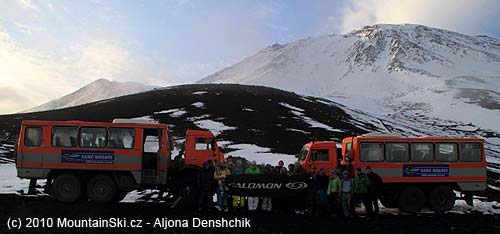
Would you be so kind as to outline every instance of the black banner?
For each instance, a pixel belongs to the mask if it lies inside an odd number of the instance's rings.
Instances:
[[[280,175],[271,175],[261,174],[259,175],[231,175],[226,178],[225,182],[228,194],[250,196],[282,197],[293,196],[297,196],[306,192],[310,185],[310,180],[308,175],[298,175],[294,176]]]

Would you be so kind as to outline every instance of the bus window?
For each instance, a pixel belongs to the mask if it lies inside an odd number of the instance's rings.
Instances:
[[[460,161],[465,162],[480,162],[482,159],[482,155],[481,144],[479,143],[461,143],[460,146]]]
[[[132,149],[134,146],[134,129],[130,128],[110,128],[109,130],[108,143],[108,147],[111,148]]]
[[[384,160],[384,144],[382,143],[361,143],[360,146],[360,160],[366,162],[379,162]]]
[[[76,127],[53,127],[52,130],[52,146],[57,147],[77,147],[77,142],[78,128]]]
[[[28,127],[25,130],[24,146],[39,146],[41,145],[42,133],[42,128],[38,127]]]
[[[102,148],[106,146],[106,128],[88,127],[82,127],[80,130],[80,147],[87,148]]]
[[[415,162],[429,162],[434,161],[433,152],[433,147],[432,143],[412,143],[411,146],[411,160]]]
[[[196,138],[195,141],[195,150],[203,151],[204,150],[214,151],[214,140],[209,138]]]
[[[437,143],[436,146],[436,161],[443,162],[453,162],[458,160],[458,155],[457,144],[453,143]]]
[[[327,150],[312,150],[311,153],[311,161],[329,161],[329,151]]]
[[[386,160],[392,162],[405,162],[409,160],[409,144],[407,143],[386,143]]]

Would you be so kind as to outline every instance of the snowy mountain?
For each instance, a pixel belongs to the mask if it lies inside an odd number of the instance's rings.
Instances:
[[[307,38],[284,45],[275,44],[233,65],[203,79],[198,83],[234,83],[263,85],[292,91],[302,94],[323,97],[343,104],[351,108],[361,110],[384,119],[388,119],[416,129],[423,135],[473,135],[485,138],[492,153],[500,155],[500,61],[500,40],[486,36],[471,36],[445,30],[418,25],[382,25],[368,26],[344,35],[328,35]],[[398,131],[389,127],[386,131]],[[491,159],[500,164],[500,159]]]
[[[98,79],[91,83],[70,94],[22,112],[26,113],[29,112],[34,112],[58,109],[70,107],[107,99],[151,90],[158,87],[145,85],[137,82],[122,82],[112,81],[105,79]]]

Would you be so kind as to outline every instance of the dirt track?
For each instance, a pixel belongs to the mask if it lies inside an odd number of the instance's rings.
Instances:
[[[86,202],[81,202],[70,205],[58,203],[49,197],[24,197],[16,195],[0,195],[0,233],[67,233],[105,233],[110,232],[125,233],[236,233],[367,233],[497,233],[500,229],[500,216],[476,214],[449,214],[439,215],[435,214],[401,215],[385,214],[375,219],[359,218],[347,221],[324,217],[312,217],[303,215],[283,214],[231,214],[209,213],[203,215],[179,209],[171,209],[168,205],[149,203],[122,203],[111,205],[99,205]],[[252,228],[229,229],[215,228],[170,228],[166,230],[147,227],[135,229],[130,228],[108,229],[59,229],[55,228],[37,229],[21,229],[21,231],[7,231],[7,218],[34,217],[70,218],[87,219],[91,217],[96,219],[103,218],[120,217],[130,219],[140,218],[147,222],[154,222],[155,218],[182,219],[191,219],[196,216],[204,219],[235,218],[249,217],[251,221]]]

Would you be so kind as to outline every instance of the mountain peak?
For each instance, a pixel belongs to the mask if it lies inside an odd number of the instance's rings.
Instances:
[[[114,81],[103,78],[99,78],[74,92],[62,97],[36,107],[30,109],[22,112],[35,112],[42,111],[65,108],[84,104],[107,99],[151,90],[158,87],[145,85],[138,82],[122,82]]]
[[[389,114],[396,109],[410,111],[407,106],[424,109],[421,112],[431,112],[443,118],[460,119],[464,112],[451,110],[458,106],[465,108],[481,108],[472,113],[483,113],[486,117],[476,120],[481,126],[498,129],[498,125],[493,125],[486,118],[498,118],[498,108],[495,113],[488,109],[500,107],[500,39],[482,36],[472,36],[456,32],[414,24],[378,24],[369,26],[341,35],[326,35],[298,40],[284,45],[272,45],[237,63],[199,81],[199,83],[234,83],[269,86],[308,95],[323,97],[337,101],[355,108],[378,114]]]

